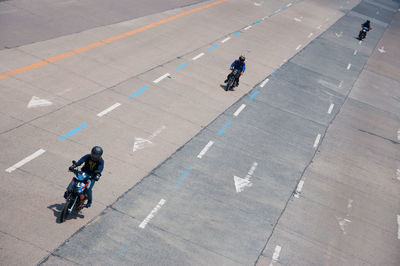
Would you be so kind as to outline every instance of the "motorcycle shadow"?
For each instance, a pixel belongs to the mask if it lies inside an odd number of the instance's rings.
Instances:
[[[225,91],[226,91],[227,85],[223,84],[220,84],[220,87]],[[233,87],[230,91],[234,91]]]
[[[47,207],[47,208],[51,210],[56,218],[56,222],[59,223],[61,223],[60,219],[62,210],[63,210],[65,203],[60,203],[62,204],[53,204]],[[84,214],[74,212],[69,215],[68,216],[66,220],[68,220],[80,218],[84,218]]]

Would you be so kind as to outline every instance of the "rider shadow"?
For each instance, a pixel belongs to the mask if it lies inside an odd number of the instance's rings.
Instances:
[[[60,219],[61,215],[62,212],[65,205],[65,203],[61,203],[63,204],[54,204],[47,207],[48,209],[52,210],[55,217],[56,217],[56,221],[57,223],[61,223]],[[80,213],[72,212],[74,213],[69,214],[66,220],[81,218],[84,218],[84,215]]]

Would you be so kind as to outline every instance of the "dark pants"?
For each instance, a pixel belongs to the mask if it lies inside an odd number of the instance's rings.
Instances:
[[[95,180],[91,179],[91,183],[90,184],[86,190],[86,192],[88,199],[88,204],[91,204],[92,202],[93,197],[92,194],[92,189],[95,183]]]

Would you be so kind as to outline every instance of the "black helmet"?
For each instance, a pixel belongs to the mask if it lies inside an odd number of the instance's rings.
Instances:
[[[244,62],[245,60],[245,56],[241,55],[239,58],[239,61]]]
[[[103,153],[103,149],[99,146],[94,146],[91,151],[91,156],[92,160],[97,161],[100,159]]]

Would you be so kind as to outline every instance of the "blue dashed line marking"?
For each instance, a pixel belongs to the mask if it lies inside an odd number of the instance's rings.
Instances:
[[[240,31],[237,32],[232,35],[235,36],[236,36],[240,34],[242,32]]]
[[[286,9],[286,6],[283,6],[281,9],[282,11]]]
[[[70,136],[74,135],[74,134],[88,126],[88,124],[86,123],[82,123],[81,125],[74,129],[70,131],[65,135],[59,138],[59,140],[64,140],[66,139]]]
[[[187,176],[193,168],[192,167],[188,167],[190,168],[187,168],[184,172],[178,179],[178,183],[175,184],[175,187],[179,187],[179,182],[182,182]]]
[[[254,22],[253,25],[255,25],[261,22],[259,19],[258,21]]]
[[[227,128],[232,122],[231,121],[227,121],[224,127],[218,131],[218,135],[222,135]]]
[[[133,98],[140,94],[149,88],[149,86],[146,86],[142,88],[131,95],[128,97]]]
[[[177,70],[178,70],[188,65],[188,62],[186,62],[184,63],[179,66],[174,69]]]
[[[255,90],[251,96],[250,95],[249,100],[253,100],[254,98],[259,92],[258,90]]]
[[[216,44],[211,47],[207,49],[210,51],[211,51],[220,46],[220,44]]]
[[[268,17],[272,17],[274,14],[274,13],[272,13],[268,15],[270,16]]]

